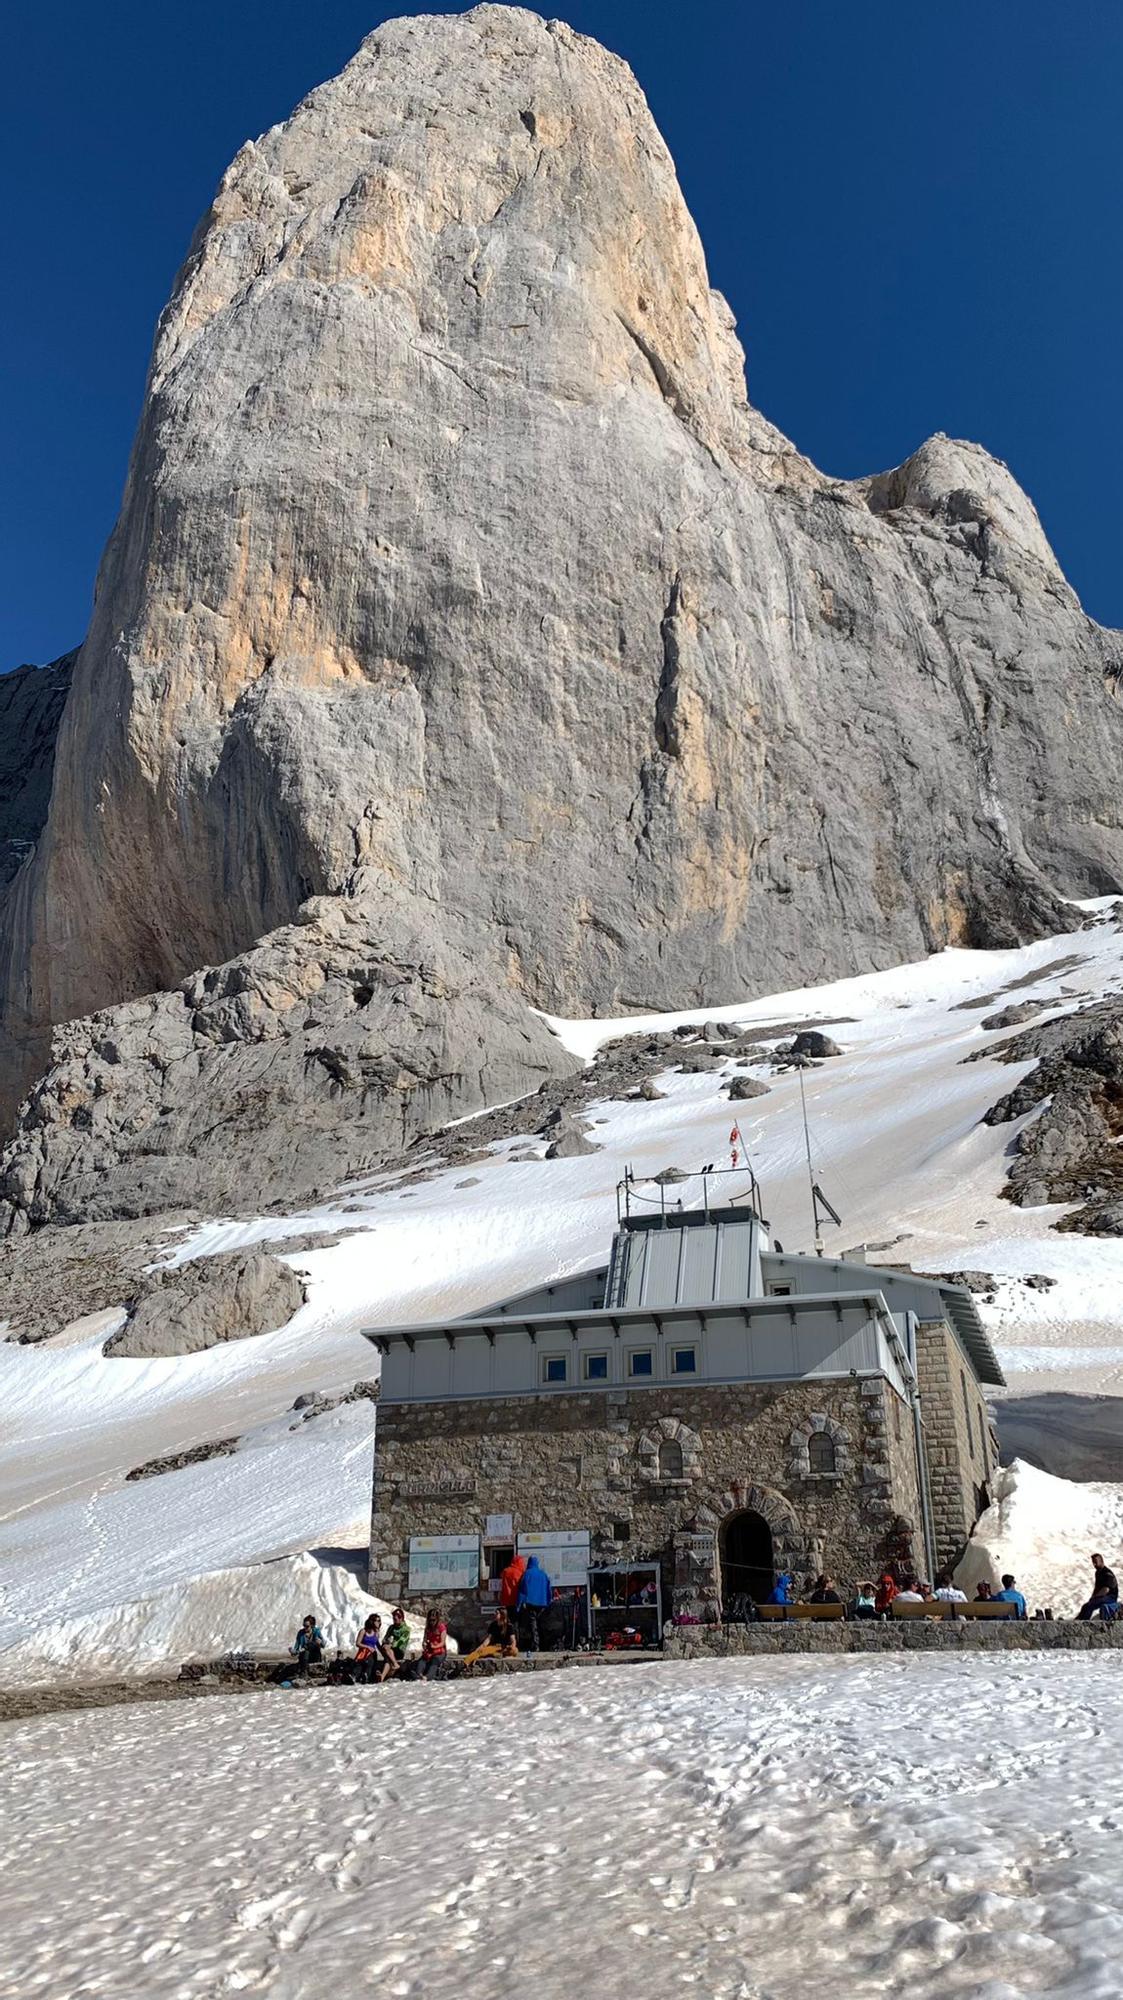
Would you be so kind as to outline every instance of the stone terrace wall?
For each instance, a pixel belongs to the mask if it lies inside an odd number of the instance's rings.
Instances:
[[[785,1654],[846,1654],[909,1651],[970,1652],[1018,1652],[1048,1650],[1092,1652],[1105,1648],[1123,1651],[1123,1624],[1029,1619],[1023,1620],[909,1620],[816,1622],[808,1620],[725,1627],[681,1627],[664,1641],[664,1657],[679,1660]]]

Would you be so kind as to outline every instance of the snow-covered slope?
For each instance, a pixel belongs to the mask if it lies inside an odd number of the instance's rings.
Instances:
[[[267,1239],[346,1235],[321,1250],[294,1249],[292,1260],[307,1274],[308,1302],[282,1332],[170,1361],[105,1360],[100,1350],[112,1318],[78,1327],[39,1347],[0,1344],[0,1513],[6,1557],[0,1588],[0,1645],[206,1574],[305,1549],[363,1544],[369,1508],[373,1406],[362,1402],[302,1423],[289,1412],[300,1391],[333,1390],[377,1372],[374,1350],[358,1336],[360,1327],[469,1309],[603,1259],[615,1221],[615,1186],[626,1164],[640,1176],[729,1160],[729,1127],[736,1116],[776,1233],[789,1250],[807,1246],[811,1235],[797,1073],[768,1075],[769,1094],[731,1108],[726,1091],[733,1063],[721,1071],[660,1076],[661,1099],[594,1103],[588,1108],[598,1152],[547,1161],[545,1142],[523,1138],[490,1145],[467,1167],[433,1165],[428,1177],[375,1175],[307,1212],[206,1222],[167,1252],[175,1263]],[[1003,1039],[980,1025],[1005,994],[1064,1010],[1123,987],[1123,927],[1109,905],[1087,907],[1094,926],[1010,952],[949,951],[917,964],[729,1007],[653,1019],[552,1024],[569,1046],[586,1056],[612,1037],[714,1018],[752,1025],[823,1021],[844,1052],[804,1073],[816,1171],[844,1220],[827,1250],[867,1243],[872,1254],[934,1270],[977,1268],[998,1274],[996,1304],[983,1308],[1013,1388],[1123,1389],[1123,1241],[1056,1233],[1057,1209],[1019,1210],[1000,1198],[1013,1126],[982,1126],[980,1118],[1024,1070],[965,1058]],[[126,1486],[123,1475],[156,1455],[235,1435],[243,1441],[235,1453]],[[1055,1279],[1051,1289],[1031,1290],[1021,1280],[1037,1272]]]
[[[163,1670],[169,1660],[214,1660],[230,1649],[258,1652],[284,1651],[307,1613],[315,1615],[329,1650],[350,1651],[368,1613],[378,1611],[386,1620],[390,1607],[365,1593],[352,1572],[342,1564],[322,1563],[309,1553],[248,1566],[215,1570],[173,1581],[151,1594],[67,1616],[38,1627],[0,1651],[0,1686],[58,1681],[114,1678],[126,1662],[131,1675]]]
[[[567,2000],[575,1993],[633,1992],[654,2000],[803,2000],[821,1984],[845,2000],[1118,2000],[1123,1949],[1123,1860],[1113,1770],[1123,1723],[1123,1684],[1117,1658],[1055,1655],[630,1665],[459,1685],[308,1692],[128,1708],[23,1723],[0,1734],[0,1871],[5,1891],[0,2000],[83,1993],[105,2000],[167,2000],[246,1993],[300,2000],[341,1992]]]
[[[981,1518],[957,1572],[958,1583],[972,1595],[980,1578],[994,1583],[1006,1572],[1014,1573],[1031,1609],[1052,1608],[1057,1616],[1071,1616],[1088,1597],[1092,1587],[1091,1553],[1102,1552],[1114,1568],[1123,1549],[1123,1484],[1066,1481],[1054,1477],[1020,1460],[995,1475],[993,1503]]]

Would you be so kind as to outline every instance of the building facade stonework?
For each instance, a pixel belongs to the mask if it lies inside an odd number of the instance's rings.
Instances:
[[[917,1371],[922,1384],[926,1453],[931,1488],[937,1559],[942,1566],[954,1560],[968,1538],[976,1520],[989,1502],[989,1482],[998,1458],[998,1448],[985,1398],[949,1327],[942,1320],[917,1324]]]
[[[664,1608],[704,1618],[720,1615],[723,1535],[736,1516],[759,1515],[771,1533],[774,1568],[791,1570],[801,1581],[826,1569],[844,1589],[885,1562],[892,1526],[902,1519],[919,1541],[920,1500],[914,1463],[893,1448],[895,1391],[882,1381],[864,1380],[683,1389],[651,1388],[382,1406],[379,1413],[370,1574],[371,1589],[387,1600],[407,1599],[409,1538],[482,1532],[488,1515],[512,1515],[514,1531],[587,1530],[595,1563],[655,1560],[662,1565]],[[480,1615],[481,1593],[456,1592],[433,1598],[453,1624],[472,1630]],[[828,1437],[836,1452],[833,1470],[811,1470],[806,1452],[792,1440]],[[660,1443],[678,1446],[673,1473],[660,1472]]]

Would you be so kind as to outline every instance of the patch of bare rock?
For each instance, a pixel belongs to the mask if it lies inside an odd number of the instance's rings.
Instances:
[[[256,1250],[229,1252],[189,1262],[155,1275],[151,1289],[130,1313],[127,1324],[104,1344],[104,1355],[135,1359],[184,1355],[202,1351],[231,1340],[261,1335],[282,1328],[305,1301],[305,1288],[296,1272],[273,1257]]]
[[[154,1284],[157,1274],[148,1269],[179,1242],[197,1216],[180,1211],[160,1218],[158,1225],[113,1221],[38,1230],[32,1234],[0,1242],[0,1319],[9,1321],[9,1339],[24,1344],[50,1339],[75,1321],[104,1310],[137,1304]]]
[[[194,1464],[206,1462],[214,1458],[231,1455],[238,1449],[240,1438],[235,1436],[196,1445],[182,1451],[156,1457],[131,1470],[125,1475],[127,1483],[134,1482],[172,1472]]]
[[[1113,998],[1024,1030],[998,1047],[977,1052],[969,1060],[985,1055],[1008,1064],[1034,1060],[1034,1068],[986,1113],[984,1122],[994,1126],[1030,1117],[1012,1142],[1010,1167],[1003,1193],[1018,1206],[1035,1207],[1053,1203],[1077,1204],[1056,1226],[1089,1234],[1123,1236],[1123,1001]]]

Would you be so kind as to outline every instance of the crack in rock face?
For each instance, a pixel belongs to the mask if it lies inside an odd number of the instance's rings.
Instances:
[[[1013,945],[1075,922],[1067,897],[1105,894],[1123,883],[1123,644],[1085,618],[1012,474],[976,445],[935,436],[896,469],[850,483],[824,477],[751,406],[730,309],[714,290],[668,154],[628,68],[589,39],[519,9],[483,5],[466,14],[388,22],[283,122],[238,152],[194,237],[159,328],[121,516],[101,564],[93,621],[62,700],[27,699],[18,766],[0,782],[0,1061],[0,1229],[275,1200],[374,1165],[450,1119],[529,1092],[575,1067],[536,1014],[655,1012],[799,987],[955,945]]]

